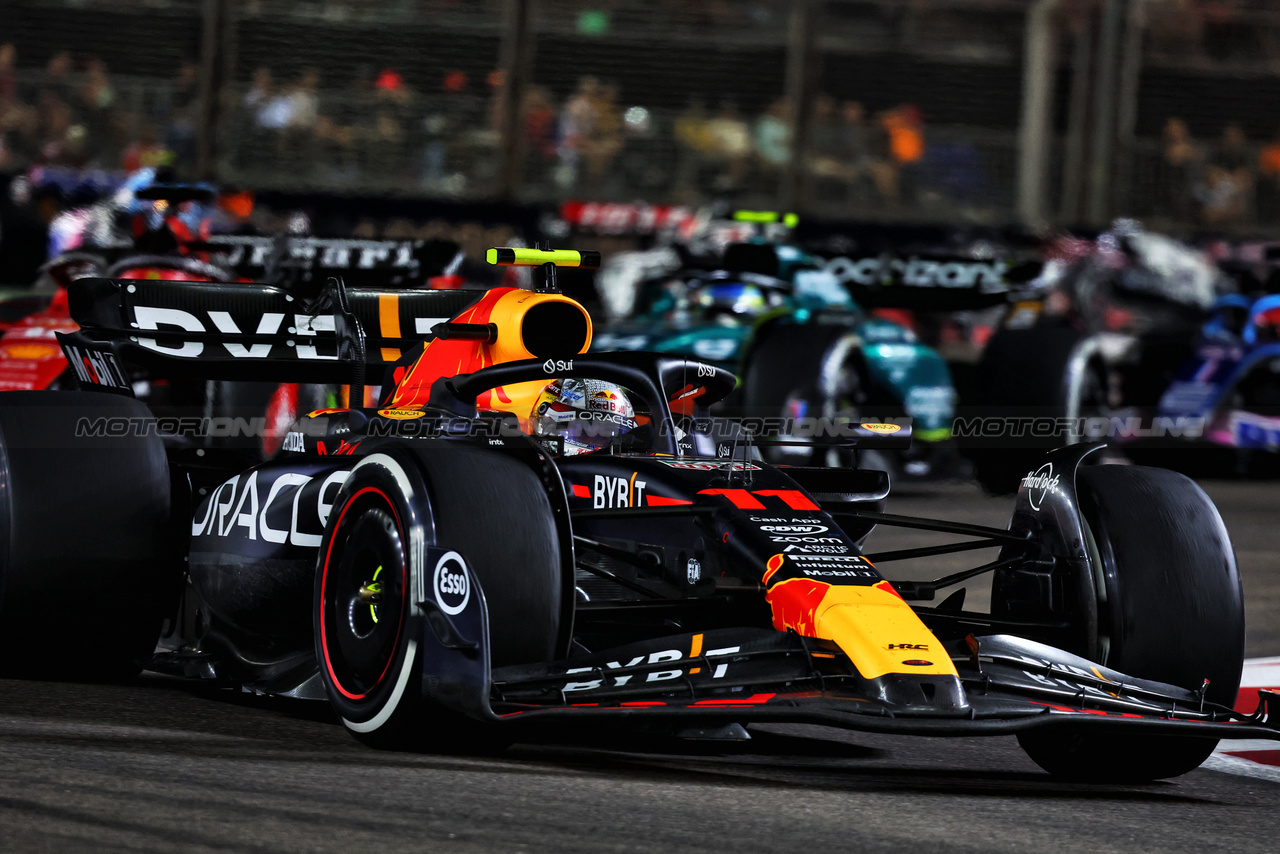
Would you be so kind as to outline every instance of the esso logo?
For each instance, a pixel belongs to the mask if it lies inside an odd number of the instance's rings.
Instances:
[[[434,569],[433,580],[436,601],[442,611],[451,616],[459,615],[466,607],[470,599],[470,584],[469,575],[462,557],[456,552],[450,551],[439,559]]]
[[[812,524],[792,524],[790,525],[764,525],[760,526],[761,530],[771,533],[784,534],[815,534],[824,532],[828,530],[827,526]]]

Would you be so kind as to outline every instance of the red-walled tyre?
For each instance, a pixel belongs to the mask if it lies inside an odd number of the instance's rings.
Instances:
[[[414,456],[398,453],[369,455],[356,466],[339,496],[319,554],[314,601],[316,650],[322,677],[332,706],[355,737],[375,747],[455,752],[491,749],[502,744],[503,734],[494,725],[465,718],[431,702],[423,685],[423,670],[431,671],[420,642],[425,618],[410,592],[428,589],[431,568],[423,565],[426,544],[458,550],[486,596],[489,612],[491,665],[495,667],[553,660],[560,631],[562,583],[559,538],[550,503],[533,470],[508,456],[456,443],[434,442]]]

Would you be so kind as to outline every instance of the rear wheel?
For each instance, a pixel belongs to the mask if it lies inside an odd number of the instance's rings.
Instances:
[[[1077,483],[1095,563],[1098,626],[1093,659],[1125,674],[1196,690],[1208,679],[1207,700],[1232,706],[1239,686],[1244,650],[1243,600],[1236,560],[1225,528],[1213,503],[1193,481],[1172,471],[1135,466],[1097,466],[1080,469]],[[1099,781],[1143,781],[1177,776],[1198,768],[1216,746],[1217,739],[1101,731],[1085,728],[1032,730],[1018,736],[1020,743],[1037,765],[1058,776]]]
[[[172,518],[170,477],[165,452],[147,408],[135,400],[100,392],[6,392],[0,396],[0,669],[9,674],[96,679],[128,678],[143,668],[154,650],[163,618],[173,610],[179,591],[180,562]]]
[[[453,443],[433,443],[416,459],[401,454],[373,454],[357,465],[338,498],[332,522],[321,547],[315,594],[317,656],[330,701],[350,731],[370,746],[456,752],[502,747],[504,732],[498,725],[465,717],[433,702],[423,683],[423,673],[433,672],[421,642],[425,616],[408,591],[427,589],[432,568],[424,565],[425,543],[458,550],[486,596],[489,612],[491,666],[550,661],[555,655],[560,630],[562,588],[559,537],[549,500],[534,471],[511,457]]]

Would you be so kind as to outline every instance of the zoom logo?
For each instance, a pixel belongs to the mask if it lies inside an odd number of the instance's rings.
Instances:
[[[433,582],[436,601],[442,611],[451,616],[459,615],[468,605],[470,598],[470,580],[465,564],[461,556],[456,551],[449,551],[438,560],[433,573]]]

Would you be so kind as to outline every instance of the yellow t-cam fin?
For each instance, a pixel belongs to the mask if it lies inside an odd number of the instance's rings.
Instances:
[[[798,216],[794,213],[782,213],[771,211],[761,211],[739,210],[733,213],[733,221],[757,224],[768,224],[781,223],[789,228],[794,228],[798,223]]]
[[[544,250],[528,248],[490,248],[485,255],[489,264],[500,266],[539,266],[550,263],[558,267],[574,267],[588,269],[598,268],[602,260],[599,251],[555,250]]]

